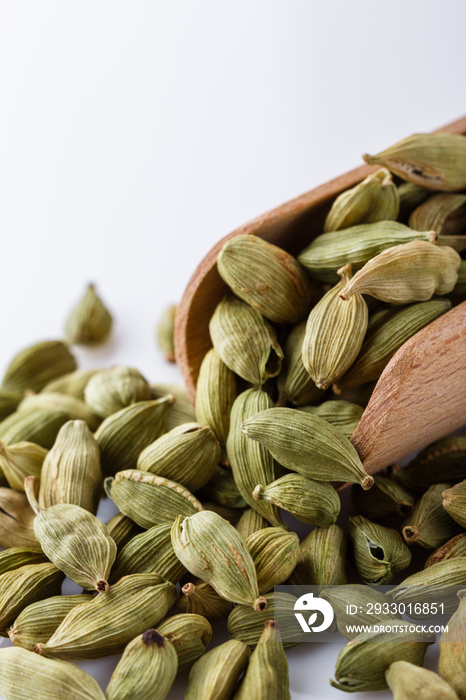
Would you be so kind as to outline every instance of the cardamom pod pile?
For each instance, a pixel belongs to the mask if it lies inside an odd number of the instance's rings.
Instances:
[[[68,318],[63,340],[39,342],[19,352],[7,367],[0,389],[0,548],[0,633],[14,644],[0,649],[0,695],[6,699],[161,700],[168,696],[176,677],[185,673],[187,700],[286,700],[291,697],[286,650],[303,641],[304,633],[294,617],[295,596],[273,590],[278,584],[317,585],[335,612],[337,629],[349,639],[338,656],[332,686],[348,692],[391,689],[395,699],[466,699],[466,436],[445,437],[428,446],[405,467],[396,465],[369,476],[350,440],[382,370],[405,341],[466,297],[466,152],[466,137],[446,134],[417,134],[365,161],[382,167],[333,201],[320,234],[296,257],[252,234],[230,238],[218,256],[218,271],[229,288],[210,320],[212,347],[201,362],[194,408],[182,386],[149,382],[136,368],[78,369],[72,345],[99,346],[111,334],[112,318],[92,284]],[[438,675],[421,667],[433,635],[416,633],[383,603],[427,599],[433,589],[444,595],[451,620],[440,640]],[[395,623],[400,631],[347,634],[348,602],[357,609],[369,600],[383,611],[373,619]],[[104,694],[95,680],[73,662],[110,656],[121,654]],[[167,309],[156,335],[167,360],[174,361],[174,307]],[[350,482],[353,513],[343,520],[335,482]],[[101,498],[110,498],[120,511],[105,525],[96,515]],[[230,640],[210,648],[213,622],[223,621]],[[61,595],[65,576],[81,589],[74,595]],[[397,583],[389,597],[371,588],[371,584]],[[300,542],[295,519],[311,527]],[[450,586],[465,589],[448,598]],[[308,644],[309,667],[314,649]]]

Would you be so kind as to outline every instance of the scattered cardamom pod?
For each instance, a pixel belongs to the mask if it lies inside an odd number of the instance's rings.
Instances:
[[[455,557],[434,564],[409,576],[387,594],[395,601],[407,603],[437,603],[441,600],[444,605],[444,612],[452,612],[456,610],[458,601],[456,595],[458,587],[466,586],[466,557]],[[421,610],[417,611],[414,606],[409,616],[421,619],[425,617],[430,617],[430,613],[425,615]]]
[[[283,646],[286,649],[294,646],[305,639],[305,635],[294,614],[294,608],[297,598],[287,593],[278,592],[263,595],[267,603],[266,609],[261,612],[253,611],[249,605],[235,605],[228,618],[228,631],[230,639],[237,639],[245,643],[251,648],[255,648],[261,636],[265,622],[272,618],[279,621]]]
[[[230,640],[209,651],[196,661],[191,670],[187,689],[185,695],[185,700],[230,700],[238,683],[239,678],[247,666],[251,652],[248,646],[237,640]]]
[[[44,392],[49,393],[60,393],[72,396],[83,401],[85,400],[85,389],[89,380],[100,370],[94,369],[78,369],[63,375],[49,382],[43,389]]]
[[[448,631],[444,631],[440,637],[439,646],[440,653],[438,670],[440,675],[456,692],[460,700],[465,700],[466,696],[466,602],[466,590],[462,590],[457,593],[459,600],[459,607],[448,622]]]
[[[250,700],[250,698],[257,698],[257,700],[290,700],[288,664],[281,640],[278,623],[273,620],[267,620],[257,645],[251,656],[247,669],[239,689],[234,696],[234,700]]]
[[[400,571],[408,567],[411,561],[411,553],[397,531],[372,522],[361,516],[349,517],[348,526],[348,533],[353,546],[354,560],[357,570],[361,577],[366,583],[381,584],[389,584],[395,572]]]
[[[281,402],[289,401],[297,406],[310,403],[311,404],[320,400],[324,394],[322,390],[317,388],[314,381],[310,376],[303,363],[302,354],[303,343],[306,333],[306,322],[302,322],[293,328],[289,335],[284,347],[284,359],[281,371],[277,379],[277,384]]]
[[[196,418],[199,423],[210,427],[222,445],[226,443],[229,429],[231,409],[236,396],[236,381],[235,374],[225,364],[213,348],[205,355],[200,368],[196,388],[196,397],[195,408]]]
[[[339,526],[332,524],[328,528],[316,527],[301,541],[298,561],[290,577],[290,583],[294,585],[301,585],[342,586],[347,583],[345,567],[347,547],[347,538],[345,533]]]
[[[175,613],[195,613],[201,615],[211,621],[222,619],[228,616],[234,604],[221,597],[210,584],[204,582],[200,582],[196,584],[189,582],[181,587],[181,595],[175,606]]]
[[[2,391],[22,394],[27,390],[38,392],[42,390],[47,383],[77,369],[76,361],[66,344],[61,341],[43,341],[28,347],[17,353],[7,368],[1,385]]]
[[[392,601],[382,592],[368,585],[358,584],[327,586],[320,592],[320,596],[331,604],[334,612],[338,631],[347,639],[354,639],[358,634],[357,630],[362,624],[368,629],[371,625],[390,620],[398,620],[397,614],[391,611]]]
[[[260,594],[268,592],[276,586],[287,580],[295,568],[299,555],[299,539],[296,533],[287,531],[277,527],[268,527],[252,534],[247,538],[246,543],[255,565],[259,590]]]
[[[60,393],[51,393],[43,391],[37,394],[31,393],[27,393],[25,398],[21,402],[18,407],[18,411],[30,411],[40,409],[57,409],[66,413],[71,420],[81,420],[86,422],[92,432],[97,430],[102,421],[101,417],[99,416],[82,400],[66,394]]]
[[[193,406],[184,386],[176,384],[150,384],[151,395],[152,399],[159,399],[169,394],[173,396],[174,401],[168,405],[166,413],[166,430],[169,431],[178,426],[187,423],[197,421]]]
[[[411,700],[414,698],[418,698],[422,700],[459,700],[458,696],[452,687],[435,673],[430,670],[415,665],[407,661],[401,660],[392,663],[385,673],[386,682],[393,694],[393,700]]]
[[[171,616],[163,620],[157,627],[160,634],[174,646],[178,657],[178,676],[189,670],[193,664],[205,651],[212,638],[212,629],[208,619],[198,614],[186,613]]]
[[[361,419],[364,409],[357,404],[342,400],[331,400],[322,402],[319,406],[300,406],[299,410],[319,416],[341,430],[347,438],[350,438]]]
[[[121,365],[94,373],[86,385],[84,392],[86,403],[100,416],[105,418],[131,405],[151,399],[151,391],[148,382],[138,370],[125,365]]]
[[[462,533],[457,535],[434,551],[428,558],[425,565],[425,569],[433,564],[448,560],[457,557],[466,557],[466,533]]]
[[[23,441],[12,445],[7,446],[2,442],[0,442],[0,467],[8,483],[11,488],[20,491],[24,491],[24,480],[27,476],[32,475],[39,478],[41,474],[42,465],[47,454],[47,450],[40,446],[33,443]]]
[[[8,548],[11,547],[21,547],[36,551],[41,551],[40,545],[34,533],[33,523],[35,516],[34,512],[30,506],[27,498],[25,494],[8,488],[0,487],[0,547]]]
[[[443,507],[451,518],[463,528],[466,528],[466,480],[464,480],[451,488],[446,489],[443,493]]]
[[[166,360],[172,363],[176,362],[175,357],[174,334],[175,319],[177,307],[177,305],[169,305],[164,311],[157,327],[157,339],[158,345],[165,355]]]
[[[241,536],[246,540],[250,535],[259,530],[269,527],[268,521],[254,509],[248,508],[242,514],[235,526]]]
[[[442,231],[447,220],[455,211],[463,206],[466,202],[466,195],[462,194],[451,194],[436,194],[431,196],[411,213],[409,220],[409,226],[416,230],[434,230],[439,236],[438,244],[442,244]]]
[[[16,411],[9,416],[0,423],[0,440],[5,444],[10,445],[25,441],[34,443],[48,450],[53,445],[59,430],[71,417],[68,413],[60,409],[46,408],[35,408],[35,409]]]
[[[48,562],[46,556],[40,551],[36,551],[23,547],[11,547],[0,552],[0,575],[9,571],[15,570],[26,565]]]
[[[70,313],[66,322],[65,332],[65,336],[68,342],[73,345],[97,346],[105,342],[110,334],[112,326],[113,320],[111,315],[96,292],[94,285],[89,284],[84,295]]]
[[[419,500],[411,514],[404,523],[402,533],[405,540],[408,544],[417,544],[427,549],[433,550],[443,544],[460,531],[459,526],[444,508],[441,502],[449,484],[438,484],[430,487]]]

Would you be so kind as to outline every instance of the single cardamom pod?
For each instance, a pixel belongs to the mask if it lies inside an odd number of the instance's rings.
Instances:
[[[430,196],[430,191],[419,185],[414,184],[410,182],[402,182],[398,188],[400,206],[399,211],[398,220],[403,223],[407,223],[412,212]]]
[[[19,394],[4,391],[0,391],[0,421],[2,421],[14,412],[17,408],[22,398],[23,397]]]
[[[298,406],[309,403],[311,404],[321,400],[323,394],[322,390],[318,389],[310,376],[303,363],[302,354],[303,343],[306,333],[306,322],[302,322],[293,328],[289,335],[284,347],[284,361],[282,366],[282,370],[277,380],[277,384],[281,402],[288,401]]]
[[[400,571],[408,567],[411,561],[411,553],[399,534],[396,530],[373,523],[362,516],[350,517],[348,523],[348,533],[353,546],[354,560],[357,570],[361,577],[366,583],[381,584],[389,584],[395,572]]]
[[[229,294],[218,304],[209,324],[210,334],[214,348],[222,360],[230,369],[241,377],[255,386],[263,385],[269,378],[279,375],[283,354],[274,329],[262,316],[258,311],[234,296]]]
[[[213,348],[204,356],[199,372],[196,388],[196,397],[195,408],[196,418],[199,423],[211,427],[221,445],[226,444],[230,422],[230,411],[236,396],[236,379],[234,373],[225,364]]]
[[[436,603],[442,601],[446,613],[455,611],[458,603],[456,593],[459,587],[466,586],[466,557],[456,557],[432,565],[409,576],[387,594],[395,601],[406,603]],[[430,612],[426,615],[420,609],[419,613],[414,606],[409,617],[422,619],[431,616]]]
[[[433,550],[443,544],[460,531],[460,527],[444,508],[441,502],[449,484],[438,484],[430,487],[417,503],[409,517],[405,520],[402,532],[405,541],[409,544],[417,544],[427,549]]]
[[[86,422],[92,432],[96,430],[102,422],[100,417],[88,406],[80,399],[61,393],[51,393],[43,391],[38,394],[28,393],[19,406],[17,411],[30,411],[40,409],[56,409],[64,411],[72,420],[81,420]]]
[[[197,659],[204,654],[206,648],[210,642],[212,637],[212,628],[208,620],[199,614],[187,613],[170,616],[156,626],[160,634],[174,646],[178,657],[178,676],[189,670]]]
[[[118,513],[106,523],[106,527],[109,534],[115,542],[117,546],[117,551],[120,552],[125,545],[135,536],[142,533],[143,529],[127,516],[120,513]]]
[[[42,658],[24,649],[9,647],[0,650],[0,690],[5,700],[29,700],[33,690],[33,697],[37,700],[50,700],[50,698],[73,698],[73,700],[105,700],[105,696],[94,678],[72,663]]]
[[[352,497],[353,503],[358,514],[370,519],[378,519],[388,515],[397,514],[404,517],[409,516],[415,504],[415,499],[412,494],[394,480],[382,474],[374,474],[374,484],[369,494],[356,487],[352,488]]]
[[[47,393],[60,393],[72,396],[83,401],[85,400],[85,388],[90,379],[100,370],[94,369],[78,369],[71,372],[51,381],[44,387],[43,391]]]
[[[265,318],[278,323],[297,323],[305,317],[310,308],[312,293],[311,287],[304,271],[295,258],[282,249],[254,235],[240,235],[232,238],[225,243],[217,259],[217,267],[220,275],[234,293],[238,297],[261,313]]]
[[[451,488],[446,489],[443,493],[443,507],[450,517],[463,528],[466,528],[466,479]]]
[[[176,481],[182,484],[191,491],[195,491],[204,486],[211,478],[215,472],[221,456],[221,447],[212,429],[197,423],[187,423],[173,429],[149,445],[140,453],[137,463],[137,469]]]
[[[244,508],[248,505],[240,492],[233,478],[231,470],[221,467],[217,467],[208,483],[201,489],[201,497],[210,499],[222,506],[230,508]]]
[[[440,237],[438,242],[441,244],[441,235],[446,221],[455,211],[463,206],[466,202],[466,195],[462,194],[434,194],[411,213],[409,221],[409,226],[416,230],[434,230]]]
[[[246,540],[250,535],[259,530],[269,527],[268,521],[254,509],[248,508],[242,514],[235,526],[240,535]]]
[[[458,696],[452,687],[435,673],[430,670],[415,665],[407,661],[401,660],[393,662],[385,673],[386,682],[393,694],[393,700],[411,700],[414,698],[422,698],[422,700],[459,700]]]
[[[9,571],[13,571],[26,565],[48,562],[46,556],[40,551],[36,551],[23,547],[11,547],[0,552],[0,575]]]
[[[311,277],[320,281],[334,284],[339,282],[337,270],[347,264],[351,264],[353,271],[358,271],[370,260],[386,249],[414,241],[437,241],[437,234],[431,231],[417,232],[404,225],[394,221],[384,221],[376,223],[353,226],[344,230],[325,233],[315,238],[309,246],[302,251],[298,257],[299,262],[305,267]]]
[[[28,476],[25,481],[25,490],[31,506],[36,514],[33,525],[35,534],[46,556],[75,583],[89,590],[105,591],[109,589],[108,579],[111,567],[116,556],[116,546],[102,522],[95,516],[78,505],[58,504],[41,510],[34,493],[36,479]]]
[[[462,533],[457,535],[434,551],[428,558],[425,565],[426,568],[436,563],[458,557],[466,557],[466,533]]]
[[[411,461],[407,467],[399,467],[393,471],[394,476],[404,487],[417,493],[424,493],[432,484],[445,483],[455,484],[466,478],[466,436],[452,436],[438,439],[423,450]]]
[[[456,692],[460,700],[465,700],[466,696],[466,596],[466,590],[462,590],[457,593],[459,600],[459,607],[448,622],[448,631],[444,631],[440,637],[439,646],[440,652],[438,670],[440,675]]]
[[[111,571],[110,580],[111,584],[115,583],[125,575],[139,573],[157,573],[175,585],[187,571],[177,558],[172,546],[170,533],[172,525],[164,523],[153,527],[130,539],[118,554]]]
[[[169,305],[164,311],[157,327],[157,339],[158,345],[165,355],[166,360],[173,363],[176,362],[175,357],[174,335],[175,319],[177,309],[177,305]]]
[[[133,404],[151,399],[150,387],[147,381],[138,370],[127,366],[121,365],[97,372],[92,376],[86,385],[84,393],[86,403],[100,416],[105,418]]]
[[[191,401],[184,386],[176,384],[150,384],[151,395],[152,399],[159,399],[169,394],[173,396],[174,402],[168,405],[166,416],[166,429],[169,431],[178,426],[186,423],[193,422],[197,420]]]
[[[266,602],[259,594],[255,566],[245,542],[233,526],[216,513],[209,511],[203,511],[188,517],[179,516],[172,525],[172,544],[177,556],[189,572],[211,584],[219,595],[232,602],[254,605],[255,610],[265,610]]]
[[[47,383],[63,375],[73,371],[77,368],[76,361],[65,343],[61,341],[44,341],[28,347],[16,354],[6,370],[1,387],[3,391],[22,394],[27,390],[38,392],[42,390]]]
[[[384,593],[373,588],[368,585],[356,584],[327,586],[320,592],[320,596],[331,604],[334,612],[338,631],[348,639],[354,639],[358,634],[358,630],[364,625],[367,631],[374,624],[390,620],[398,620],[397,615],[391,612],[390,608],[393,603]]]
[[[341,430],[347,438],[350,438],[357,426],[362,416],[364,409],[357,404],[342,400],[330,400],[324,402],[317,406],[301,406],[299,410],[319,416]]]
[[[168,407],[174,400],[173,396],[168,395],[160,399],[140,402],[126,407],[106,418],[95,433],[95,438],[99,446],[101,457],[101,465],[104,476],[112,475],[123,469],[135,469],[140,452],[163,434],[166,430],[166,412]]]
[[[191,515],[203,509],[201,503],[182,485],[162,477],[135,469],[118,472],[114,477],[108,477],[104,484],[107,495],[111,498],[121,511],[142,527],[147,529],[163,523],[172,523],[178,515]]]
[[[81,299],[70,313],[66,322],[65,332],[65,336],[68,342],[72,345],[96,346],[104,343],[110,335],[113,320],[111,315],[96,292],[94,285],[89,284],[85,293]]]
[[[40,478],[42,465],[47,454],[47,450],[40,446],[33,443],[23,441],[16,444],[7,446],[2,442],[0,442],[0,467],[8,483],[11,488],[20,491],[24,491],[24,480],[29,474]]]
[[[286,531],[281,528],[273,527],[268,527],[252,534],[247,538],[246,543],[255,565],[259,590],[261,594],[268,592],[275,586],[287,580],[296,566],[299,555],[299,539],[296,533]]]
[[[78,605],[70,611],[51,637],[45,644],[39,643],[35,646],[36,653],[49,657],[72,659],[93,659],[120,653],[124,648],[136,635],[149,628],[151,624],[156,625],[167,613],[178,597],[176,587],[156,574],[132,574],[124,577],[108,590],[100,593],[89,602]]]
[[[25,441],[34,443],[46,449],[51,449],[59,430],[71,417],[68,413],[60,409],[46,408],[37,408],[28,410],[16,411],[9,416],[0,423],[0,440],[5,444],[10,445]]]
[[[353,277],[340,294],[341,298],[347,300],[354,294],[368,294],[382,301],[393,304],[406,304],[430,299],[434,294],[441,295],[452,291],[456,283],[461,259],[457,252],[448,246],[436,246],[421,240],[389,248],[367,262],[365,266]]]
[[[327,528],[317,527],[300,542],[298,561],[290,577],[290,584],[297,585],[342,586],[348,582],[345,569],[347,546],[347,540],[346,533],[338,526],[334,524]]]
[[[466,186],[466,138],[462,135],[455,135],[447,133],[418,133],[404,139],[387,149],[373,156],[366,154],[363,157],[367,164],[384,166],[403,179],[423,187],[429,190],[454,191],[464,190]]]
[[[74,504],[95,514],[102,494],[102,475],[100,467],[100,456],[97,444],[86,423],[80,420],[73,420],[64,424],[58,434],[54,445],[45,458],[40,475],[40,484],[38,501],[40,508],[46,508],[58,504]]]
[[[125,647],[123,654],[112,675],[105,694],[107,700],[135,700],[164,700],[168,694],[176,677],[178,666],[178,658],[174,646],[168,641],[155,629],[148,629],[143,634],[136,637]]]
[[[322,481],[317,481],[295,473],[288,474],[265,486],[257,484],[252,495],[258,500],[266,500],[289,512],[302,522],[313,525],[319,525],[325,527],[334,524],[339,514],[341,505],[339,497],[334,487],[329,483]]]
[[[234,700],[248,700],[253,697],[262,700],[290,700],[288,664],[281,639],[278,622],[271,620],[267,620],[258,643],[251,656],[246,672],[239,689],[234,696]]]
[[[229,700],[232,696],[242,673],[246,669],[251,652],[248,646],[237,640],[230,640],[209,651],[196,661],[191,670],[187,689],[185,695],[185,700]]]
[[[233,607],[232,603],[219,596],[215,589],[209,584],[204,582],[200,582],[196,584],[189,582],[181,587],[181,596],[175,606],[175,613],[195,613],[203,616],[211,621],[227,618]]]
[[[360,483],[366,490],[372,486],[373,478],[366,473],[355,449],[343,432],[318,416],[287,408],[271,408],[262,411],[242,423],[242,432],[249,438],[260,443],[283,466],[299,473],[307,478],[325,481],[344,481]]]
[[[0,547],[8,548],[13,547],[22,547],[36,551],[41,551],[40,545],[35,535],[33,525],[35,514],[31,507],[25,494],[8,488],[0,487]]]
[[[278,592],[265,594],[264,598],[267,602],[266,610],[259,612],[253,611],[249,605],[238,605],[234,607],[228,618],[228,631],[230,639],[238,639],[246,644],[251,648],[255,648],[260,638],[265,622],[271,617],[280,621],[282,642],[285,649],[293,647],[304,639],[305,635],[294,614],[294,606],[296,602],[296,597],[287,593]]]
[[[29,605],[23,609],[8,630],[9,639],[17,646],[33,651],[36,643],[46,643],[70,611],[79,604],[91,601],[92,597],[88,594],[79,594],[75,595],[61,595],[45,598]]]

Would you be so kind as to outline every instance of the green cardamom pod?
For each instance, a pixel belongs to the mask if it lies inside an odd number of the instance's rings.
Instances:
[[[277,384],[281,402],[288,401],[298,406],[309,403],[311,404],[320,401],[323,395],[322,390],[317,388],[313,380],[310,376],[303,363],[302,354],[303,343],[306,333],[306,322],[302,322],[293,328],[289,335],[284,347],[284,361],[282,366],[282,370],[277,380]]]
[[[135,536],[142,533],[143,529],[127,516],[120,513],[118,513],[106,523],[106,527],[109,534],[115,542],[117,546],[117,551],[120,552],[125,545]]]
[[[455,484],[466,478],[466,436],[452,436],[438,439],[424,449],[405,467],[399,467],[394,470],[394,476],[404,487],[417,493],[424,493],[432,484],[445,483]]]
[[[31,507],[25,494],[8,488],[0,487],[0,547],[8,548],[11,547],[22,547],[36,551],[41,549],[34,532],[33,523],[35,515]]]
[[[175,319],[177,309],[177,305],[169,305],[164,311],[157,327],[157,339],[158,345],[165,355],[166,360],[173,363],[176,362],[175,357],[174,335]]]
[[[382,592],[372,588],[368,585],[357,584],[338,585],[325,587],[319,595],[330,603],[334,611],[338,632],[348,639],[354,639],[358,634],[357,630],[364,624],[368,632],[371,625],[386,621],[398,619],[396,615],[390,611],[392,601]]]
[[[173,396],[174,402],[168,405],[166,416],[166,429],[169,431],[178,426],[186,423],[193,422],[197,420],[193,406],[184,386],[176,384],[150,384],[151,395],[152,399],[159,399],[169,394]]]
[[[242,514],[235,526],[241,536],[246,540],[250,535],[259,530],[269,527],[269,523],[262,515],[252,508],[248,508]]]
[[[28,393],[18,407],[18,411],[30,411],[40,409],[57,409],[64,412],[73,420],[81,420],[86,422],[92,432],[97,430],[102,421],[100,417],[82,400],[62,393],[51,393],[43,391],[38,394],[34,394]]]
[[[51,381],[44,387],[43,391],[49,393],[60,393],[75,397],[83,401],[85,400],[85,388],[90,379],[100,370],[94,369],[78,369],[63,375]]]
[[[5,444],[10,445],[25,441],[34,443],[46,449],[51,449],[59,430],[71,417],[68,413],[60,409],[46,408],[37,408],[35,409],[16,411],[9,416],[0,423],[0,440]]]
[[[415,665],[407,661],[400,660],[392,663],[386,672],[385,676],[387,684],[393,694],[393,700],[411,700],[414,698],[419,698],[423,700],[459,700],[458,696],[452,687],[435,673],[432,671]]]
[[[210,499],[222,506],[230,508],[244,508],[248,505],[240,492],[233,478],[231,470],[221,467],[217,467],[208,482],[201,491],[201,497]]]
[[[437,603],[442,600],[444,612],[452,612],[456,610],[458,601],[456,595],[458,587],[466,586],[466,557],[455,557],[432,565],[407,577],[388,594],[394,601],[406,603]],[[419,613],[414,606],[409,617],[422,619],[431,616],[430,612],[426,615],[420,609]]]
[[[70,313],[66,322],[65,332],[65,336],[68,342],[73,345],[98,346],[106,341],[110,334],[113,320],[111,315],[96,292],[94,285],[89,284],[84,295]]]
[[[280,624],[283,647],[287,650],[305,639],[305,635],[294,614],[294,608],[297,598],[287,593],[278,592],[265,594],[264,598],[267,602],[266,609],[261,612],[253,611],[249,605],[238,605],[234,607],[228,618],[228,631],[230,639],[237,639],[245,643],[252,649],[256,647],[262,633],[265,622],[272,618],[278,620]]]
[[[230,422],[230,411],[236,396],[236,381],[235,374],[225,364],[213,348],[204,356],[199,372],[196,388],[196,397],[195,408],[196,418],[198,422],[211,428],[222,445],[226,444]]]
[[[23,397],[19,394],[9,392],[0,391],[0,421],[2,421],[14,412],[17,408],[22,398]]]
[[[357,404],[342,400],[330,400],[324,402],[317,406],[300,406],[299,410],[319,416],[341,430],[347,438],[350,438],[361,419],[364,409]]]
[[[252,534],[247,538],[246,543],[255,565],[259,590],[260,595],[265,593],[287,580],[295,568],[299,555],[299,539],[296,533],[287,531],[277,527],[268,527]]]
[[[457,593],[459,600],[459,607],[448,622],[448,631],[443,632],[440,638],[439,647],[440,652],[438,670],[440,675],[456,692],[460,700],[465,700],[466,696],[466,600],[466,590],[462,590]]]
[[[32,475],[39,478],[41,474],[42,465],[47,454],[47,450],[40,446],[30,442],[22,442],[8,446],[0,441],[0,467],[8,483],[11,488],[20,491],[24,491],[24,480],[27,476]]]
[[[174,646],[178,657],[178,671],[177,675],[181,675],[190,669],[195,661],[204,654],[206,648],[210,642],[212,637],[212,628],[208,620],[199,614],[187,613],[174,615],[164,619],[157,627],[159,633]]]
[[[430,192],[423,187],[409,182],[403,182],[398,186],[399,200],[399,211],[398,220],[403,223],[407,223],[412,212],[430,196]]]
[[[251,656],[246,672],[239,689],[234,696],[234,700],[248,700],[253,697],[259,700],[290,700],[288,664],[281,639],[278,622],[271,620],[267,620],[258,643]]]
[[[415,499],[413,495],[402,486],[392,479],[382,474],[374,474],[374,484],[369,494],[356,487],[352,488],[352,497],[353,503],[358,514],[370,519],[378,519],[388,515],[398,514],[404,517],[409,516],[415,504]]]
[[[23,547],[11,547],[0,552],[0,575],[9,571],[12,571],[26,565],[42,563],[47,562],[47,558],[42,552],[33,550]]]
[[[151,399],[150,387],[147,381],[138,370],[127,366],[121,365],[97,372],[91,377],[86,385],[84,393],[86,403],[100,416],[105,418],[133,404]]]
[[[38,392],[42,390],[47,383],[63,375],[73,371],[77,368],[76,361],[66,344],[61,341],[44,341],[28,347],[17,353],[7,368],[1,385],[2,391],[22,394],[27,390]]]
[[[405,541],[409,544],[417,544],[427,549],[433,550],[443,544],[460,531],[460,527],[441,504],[449,484],[438,484],[430,487],[418,501],[409,517],[405,520],[402,532]]]
[[[442,231],[447,220],[455,211],[463,206],[466,202],[466,195],[462,194],[434,194],[411,213],[409,220],[409,226],[416,230],[433,230],[441,237]],[[441,238],[439,238],[439,243],[441,243]]]
[[[218,595],[214,588],[209,584],[204,582],[200,582],[196,584],[189,582],[181,587],[181,595],[175,606],[175,613],[193,613],[201,615],[211,621],[227,618],[234,605]]]
[[[458,557],[466,557],[466,533],[462,533],[457,535],[434,551],[428,558],[425,565],[426,568],[436,563]]]
[[[347,546],[347,540],[346,533],[338,526],[334,524],[327,528],[321,527],[315,527],[299,544],[299,557],[296,565],[290,577],[290,584],[297,585],[342,586],[348,582],[345,569]]]
[[[458,523],[463,529],[466,528],[466,479],[451,488],[447,488],[443,493],[443,507],[450,517],[450,521],[452,519]]]
[[[358,572],[363,580],[367,583],[380,584],[389,584],[395,572],[400,571],[408,567],[411,561],[411,552],[397,531],[374,523],[361,516],[350,517],[348,523],[348,533],[353,546],[354,561]]]
[[[237,640],[230,640],[209,651],[196,661],[191,670],[187,689],[185,695],[185,700],[230,700],[242,673],[246,669],[251,652],[248,646]]]

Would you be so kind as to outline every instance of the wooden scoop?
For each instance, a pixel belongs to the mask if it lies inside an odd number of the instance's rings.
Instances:
[[[403,457],[466,424],[466,303],[465,301],[420,331],[401,347],[382,373],[360,422],[351,439],[358,451],[368,473],[374,473]],[[362,166],[270,211],[240,227],[219,241],[201,262],[191,278],[178,309],[175,327],[176,358],[192,401],[195,396],[195,387],[202,359],[211,346],[208,325],[214,310],[226,290],[226,286],[216,270],[217,256],[227,240],[241,234],[254,234],[295,254],[308,245],[313,238],[322,233],[324,220],[336,195],[358,183],[377,168]],[[455,134],[466,134],[466,116],[438,130]]]

